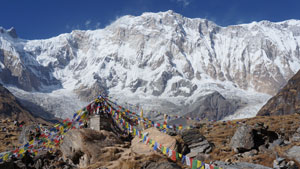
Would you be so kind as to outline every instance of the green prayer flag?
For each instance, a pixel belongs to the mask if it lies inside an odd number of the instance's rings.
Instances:
[[[177,153],[176,151],[176,160],[180,160],[179,155],[178,151]]]
[[[192,165],[192,169],[197,169],[197,160],[195,159],[193,159]]]

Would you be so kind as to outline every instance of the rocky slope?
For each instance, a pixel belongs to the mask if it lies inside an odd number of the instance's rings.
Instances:
[[[246,119],[223,122],[205,122],[197,124],[196,128],[191,130],[185,130],[175,133],[171,136],[161,132],[154,128],[147,129],[142,133],[147,133],[148,137],[158,142],[164,146],[169,147],[177,152],[187,156],[204,162],[207,164],[211,163],[216,166],[224,168],[241,169],[247,168],[252,169],[291,168],[296,169],[300,167],[300,122],[300,115],[294,113],[293,115],[271,116],[273,117],[262,116]],[[68,166],[68,168],[87,168],[91,169],[98,168],[118,168],[126,169],[141,168],[152,169],[175,168],[191,168],[185,165],[182,165],[181,160],[173,161],[167,155],[163,155],[160,151],[154,151],[152,146],[147,145],[137,137],[118,136],[116,133],[104,130],[97,131],[89,129],[75,129],[68,132],[65,136],[63,142],[57,150],[57,153],[52,155],[41,153],[32,160],[32,165],[29,160],[15,159],[6,163],[0,163],[0,167],[15,165],[19,167],[26,165],[39,168],[56,167]]]
[[[300,113],[300,71],[298,71],[278,93],[268,101],[266,105],[264,105],[258,113],[257,116],[281,115],[299,113]]]
[[[257,112],[270,96],[275,94],[300,67],[300,51],[299,47],[300,39],[300,21],[291,20],[275,23],[264,21],[225,27],[221,27],[210,21],[197,18],[193,19],[184,17],[172,11],[154,13],[145,13],[140,16],[125,16],[120,18],[106,28],[92,31],[75,31],[48,39],[40,40],[23,40],[18,38],[14,29],[7,30],[0,28],[0,49],[1,73],[0,78],[6,85],[10,84],[14,86],[9,89],[19,97],[42,106],[49,112],[63,112],[63,117],[73,112],[82,105],[79,99],[84,100],[90,100],[102,92],[114,97],[121,103],[125,101],[141,105],[147,110],[153,109],[159,111],[188,113],[186,107],[197,107],[197,100],[217,91],[234,107],[224,107],[225,113],[213,117],[222,118],[238,118],[255,116]],[[57,100],[57,94],[66,98],[59,100],[65,107],[56,107],[52,100]],[[42,99],[52,101],[40,103],[40,95],[44,98]],[[197,112],[200,117],[205,116],[205,112]]]
[[[39,123],[46,125],[51,125],[51,117],[53,120],[57,119],[50,115],[47,119],[47,121],[42,118],[35,116],[21,105],[19,100],[8,90],[0,84],[0,152],[11,150],[22,145],[20,143],[18,139],[20,135],[23,128],[24,130],[24,125],[33,125]],[[17,122],[19,123],[14,123]]]
[[[22,106],[21,106],[19,102],[12,93],[0,84],[0,116],[2,120],[6,119],[22,121],[27,122],[36,122],[40,121],[41,122],[45,120],[40,119],[35,117],[30,113]]]

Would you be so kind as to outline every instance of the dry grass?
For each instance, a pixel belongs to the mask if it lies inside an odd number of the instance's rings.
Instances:
[[[224,123],[223,122],[211,123],[205,123],[203,127],[200,130],[203,135],[211,142],[213,143],[215,147],[213,151],[210,155],[210,158],[208,162],[218,160],[224,161],[227,159],[233,159],[235,154],[229,147],[230,140],[234,134],[235,130],[242,124],[237,124],[236,122],[248,124],[248,125],[252,126],[259,122],[263,123],[268,126],[270,131],[274,131],[278,133],[288,140],[288,139],[297,129],[300,125],[300,114],[294,114],[292,115],[279,116],[275,116],[267,117],[263,116],[246,119],[233,121]],[[273,161],[275,158],[275,153],[270,152],[266,153],[259,152],[258,155],[244,159],[240,159],[240,161],[249,162],[263,165],[267,166],[272,167]],[[279,155],[284,156],[285,151],[294,145],[300,144],[300,143],[294,143],[287,146],[279,147],[276,148],[276,151]]]
[[[1,123],[0,125],[1,129],[3,127],[5,127],[10,130],[4,131],[0,131],[0,152],[13,150],[16,146],[17,147],[21,146],[18,141],[19,133],[20,135],[20,130],[17,130],[17,127],[14,126],[13,123],[9,122],[11,123]]]

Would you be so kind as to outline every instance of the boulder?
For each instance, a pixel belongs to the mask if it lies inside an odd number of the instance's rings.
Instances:
[[[98,131],[90,129],[75,129],[77,130],[72,130],[68,132],[65,136],[63,140],[63,142],[60,146],[60,150],[62,151],[63,157],[65,159],[71,159],[74,164],[79,164],[79,166],[84,167],[88,166],[88,165],[97,161],[101,158],[106,150],[107,147],[109,147],[113,146],[117,144],[121,144],[122,142],[114,133],[103,130]]]
[[[190,157],[194,157],[198,155],[196,154],[202,153],[206,153],[206,154],[211,152],[212,151],[212,147],[211,143],[209,143],[203,135],[201,135],[198,129],[193,129],[191,130],[187,130],[183,131],[181,135],[182,135],[182,139],[185,145],[189,148],[190,152],[188,155]]]
[[[153,127],[151,128],[149,128],[143,131],[143,135],[144,134],[148,133],[149,138],[161,144],[163,145],[161,146],[167,147],[173,150],[175,150],[176,146],[176,139],[173,137],[161,132],[157,129]],[[148,155],[154,152],[153,148],[151,148],[147,145],[140,141],[140,139],[137,135],[131,142],[131,148],[132,152],[139,154],[143,154]]]
[[[299,164],[300,162],[300,146],[294,146],[292,147],[286,151],[286,156],[292,159],[295,159]]]
[[[237,153],[245,152],[246,151],[251,150],[255,145],[254,141],[253,128],[247,125],[243,125],[237,129],[235,133],[230,142],[230,147]]]

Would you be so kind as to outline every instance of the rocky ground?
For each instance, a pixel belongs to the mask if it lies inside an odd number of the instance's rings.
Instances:
[[[212,152],[202,157],[206,162],[213,161],[223,161],[228,164],[242,162],[246,162],[264,165],[264,166],[273,167],[274,160],[280,160],[280,158],[286,158],[286,162],[293,160],[299,167],[300,161],[299,159],[300,155],[299,145],[300,147],[300,128],[300,114],[294,114],[292,115],[264,117],[257,117],[248,119],[225,122],[209,123],[199,124],[201,132],[213,146]],[[295,151],[299,151],[296,154],[290,153]]]
[[[14,125],[13,121],[7,119],[5,120],[0,120],[0,152],[11,150],[15,148],[16,147],[20,146],[19,142],[18,141],[18,136],[20,135],[22,128],[15,125]]]
[[[160,132],[153,128],[145,130],[149,137],[165,146],[185,155],[223,168],[235,169],[252,168],[260,169],[281,168],[295,169],[300,167],[300,114],[294,114],[292,115],[266,117],[258,117],[247,119],[225,122],[198,123],[196,129],[182,131],[177,133],[170,131],[166,134]],[[88,129],[77,129],[71,131],[66,134],[63,142],[54,154],[50,154],[45,152],[40,152],[38,156],[26,160],[22,159],[16,159],[12,161],[0,164],[0,167],[14,166],[16,168],[87,168],[92,169],[96,168],[107,169],[117,168],[124,169],[132,169],[136,168],[151,169],[178,168],[188,168],[179,162],[175,163],[166,156],[159,152],[154,151],[149,145],[144,145],[138,137],[132,138],[125,135],[121,136],[116,134],[112,131],[103,130],[99,131]]]

